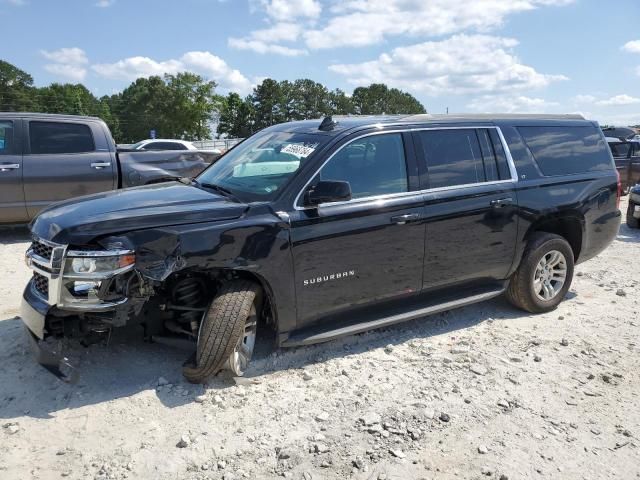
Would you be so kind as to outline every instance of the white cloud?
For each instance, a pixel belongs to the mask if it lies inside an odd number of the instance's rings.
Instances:
[[[148,57],[136,56],[120,60],[114,63],[106,64],[98,64],[92,65],[92,69],[100,75],[108,78],[117,79],[134,80],[140,77],[147,77],[155,75],[161,75],[165,73],[174,74],[180,71],[182,64],[177,60],[170,60],[163,62],[158,62]]]
[[[10,4],[14,6],[22,6],[27,5],[27,1],[25,0],[5,0],[5,2]]]
[[[298,39],[302,30],[299,24],[280,22],[268,28],[253,31],[248,37],[240,38],[228,38],[228,45],[232,48],[243,50],[250,50],[260,54],[271,53],[286,56],[297,56],[304,55],[308,53],[305,49],[299,49],[277,44],[277,42],[292,42]]]
[[[50,73],[58,77],[77,82],[83,81],[86,76],[87,72],[86,66],[89,62],[85,52],[81,49],[76,47],[70,48],[61,48],[53,51],[41,50],[40,54],[52,63],[45,64],[44,69]]]
[[[57,64],[46,64],[44,67],[45,70],[50,73],[57,77],[61,77],[68,80],[75,82],[81,82],[85,79],[87,71],[86,68],[71,65],[61,64]]]
[[[605,106],[619,106],[632,105],[640,103],[640,98],[635,97],[625,94],[620,94],[607,99],[601,100],[596,102],[595,101],[596,105]]]
[[[589,104],[594,103],[597,99],[598,98],[594,96],[589,94],[579,94],[577,95],[576,95],[571,99],[573,103],[580,104]]]
[[[171,59],[164,61],[157,61],[147,57],[138,56],[126,58],[110,64],[96,64],[91,67],[95,72],[101,76],[115,79],[134,80],[141,77],[147,77],[155,75],[174,74],[183,71],[190,71],[201,74],[217,82],[222,89],[244,93],[251,89],[251,82],[240,71],[233,69],[221,58],[207,51],[192,51],[186,53],[178,59]]]
[[[246,38],[228,38],[228,45],[232,48],[240,50],[249,50],[261,54],[271,53],[279,55],[292,57],[295,56],[305,55],[309,52],[303,49],[297,49],[275,44],[263,42],[258,40],[253,40]]]
[[[63,48],[51,51],[41,50],[41,54],[47,59],[55,63],[79,65],[87,64],[88,60],[86,54],[82,49],[75,47],[71,48]]]
[[[635,40],[633,41],[629,41],[621,48],[625,51],[632,53],[640,53],[640,40]]]
[[[380,43],[387,37],[403,35],[432,37],[451,34],[467,30],[474,30],[483,33],[500,26],[508,15],[550,5],[566,5],[574,0],[378,0],[348,0],[337,4],[332,8],[333,16],[324,27],[306,32],[304,36],[308,47],[315,49],[333,48],[343,46],[365,46]]]
[[[98,7],[102,8],[106,8],[112,6],[114,3],[115,5],[116,0],[98,0],[95,5]]]
[[[421,92],[431,95],[454,94],[492,94],[503,92],[527,90],[545,87],[555,81],[566,80],[566,76],[543,74],[538,72],[532,67],[522,64],[511,50],[518,42],[514,39],[483,35],[468,35],[460,34],[441,41],[425,42],[409,46],[396,48],[389,53],[384,53],[375,60],[356,64],[339,64],[329,66],[330,70],[346,77],[349,82],[355,85],[363,85],[376,82],[415,92]]]
[[[356,0],[332,0],[327,17],[321,19],[322,7],[319,0],[250,0],[253,10],[258,9],[266,13],[266,22],[275,26],[262,30],[257,30],[242,38],[231,38],[227,41],[230,47],[264,54],[269,53],[291,56],[302,55],[308,53],[298,45],[285,46],[280,43],[303,40],[307,47],[314,50],[342,47],[361,47],[380,43],[393,36],[434,37],[469,31],[477,33],[485,33],[500,26],[508,15],[552,5],[559,6],[571,3],[576,0]],[[278,36],[284,27],[289,29],[285,37]]]
[[[484,95],[473,100],[467,105],[471,110],[481,112],[488,112],[511,113],[515,112],[526,113],[547,113],[551,108],[560,106],[555,102],[550,102],[540,98],[532,98],[527,96],[519,95],[496,96],[492,95]]]
[[[322,9],[319,1],[315,0],[260,0],[260,4],[265,10],[268,16],[278,21],[289,20],[300,17],[317,18],[320,14]]]

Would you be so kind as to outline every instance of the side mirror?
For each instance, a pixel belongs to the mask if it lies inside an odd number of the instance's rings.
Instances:
[[[315,185],[308,188],[305,194],[305,205],[313,206],[325,203],[351,200],[351,190],[349,182],[343,181],[320,181]]]

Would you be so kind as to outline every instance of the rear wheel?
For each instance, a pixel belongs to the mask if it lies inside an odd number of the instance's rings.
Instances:
[[[556,308],[562,300],[570,287],[573,275],[574,265],[573,251],[567,241],[562,237],[554,234],[539,232],[534,235],[526,249],[519,267],[511,279],[506,294],[509,301],[514,305],[529,312],[536,313],[548,312]]]
[[[184,376],[192,383],[201,383],[222,369],[227,367],[236,377],[244,374],[252,355],[257,331],[257,316],[260,287],[254,283],[246,280],[234,280],[223,284],[203,318],[199,329],[196,354],[192,362],[184,366],[183,371]]]

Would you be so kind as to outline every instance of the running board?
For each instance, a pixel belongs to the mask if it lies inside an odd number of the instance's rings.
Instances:
[[[378,308],[371,314],[361,315],[361,321],[342,321],[338,320],[328,321],[305,328],[293,333],[281,341],[280,345],[284,347],[293,347],[313,344],[330,341],[344,336],[356,334],[392,325],[480,302],[499,296],[506,290],[502,286],[480,290],[476,289],[463,297],[451,298],[444,300],[440,298],[440,302],[431,298],[427,300],[423,299],[405,302],[404,308],[397,306],[389,308]]]

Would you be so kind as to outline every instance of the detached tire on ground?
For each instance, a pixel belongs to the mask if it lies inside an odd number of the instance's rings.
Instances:
[[[193,383],[202,383],[222,369],[227,368],[238,376],[243,374],[252,355],[255,341],[257,322],[257,314],[259,310],[260,288],[257,284],[247,280],[232,280],[222,285],[203,318],[199,331],[195,359],[183,367],[183,373],[187,380]]]
[[[565,296],[571,284],[574,270],[574,254],[568,242],[562,236],[544,232],[537,232],[532,237],[525,251],[519,267],[511,279],[506,294],[507,299],[515,306],[532,313],[543,313],[555,309]]]

